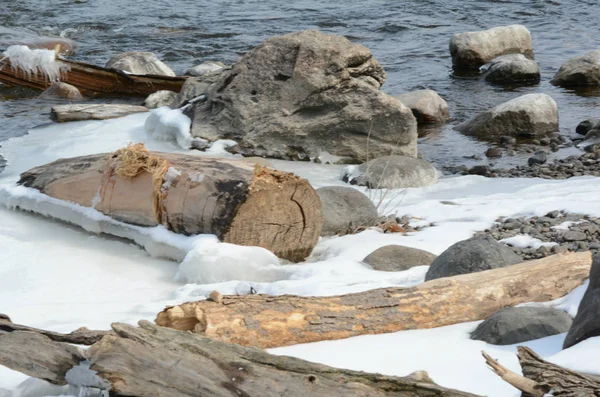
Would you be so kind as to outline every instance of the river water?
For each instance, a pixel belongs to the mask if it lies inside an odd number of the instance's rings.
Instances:
[[[552,0],[414,0],[410,1],[352,0],[327,2],[314,0],[286,2],[271,0],[224,0],[219,2],[171,0],[148,0],[141,2],[126,0],[0,0],[0,40],[27,35],[57,35],[75,40],[80,45],[73,59],[103,65],[110,56],[123,51],[138,50],[154,52],[178,73],[205,60],[217,60],[232,64],[244,53],[268,37],[305,29],[316,29],[345,36],[368,47],[389,73],[383,90],[392,95],[420,88],[433,88],[449,103],[452,119],[446,126],[432,129],[428,135],[420,139],[420,153],[440,166],[486,163],[488,159],[469,160],[464,157],[483,154],[490,144],[460,135],[452,127],[485,109],[523,94],[539,92],[550,94],[559,105],[561,134],[575,137],[574,128],[580,120],[599,114],[600,96],[593,92],[576,92],[552,86],[548,82],[563,62],[569,58],[600,47],[600,35],[592,17],[600,11],[598,1]],[[506,88],[490,85],[477,76],[465,77],[453,75],[448,45],[451,34],[516,23],[523,24],[532,32],[535,56],[543,76],[540,84],[528,87]],[[49,108],[54,102],[34,98],[37,93],[28,90],[0,88],[0,140],[25,133],[31,127],[48,122]],[[493,161],[498,166],[522,165],[527,155],[516,155]],[[557,155],[562,156],[572,153],[574,149],[564,149]]]

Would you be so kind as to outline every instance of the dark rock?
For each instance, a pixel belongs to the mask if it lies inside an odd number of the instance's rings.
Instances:
[[[401,271],[409,269],[416,266],[430,266],[437,256],[429,252],[414,248],[397,245],[387,245],[376,250],[363,259],[366,264],[370,265],[373,269],[383,271]]]
[[[516,139],[515,137],[507,136],[502,136],[499,138],[499,142],[504,145],[515,145],[516,143]]]
[[[376,189],[389,189],[406,188],[428,186],[437,183],[438,176],[435,167],[426,161],[414,157],[393,155],[381,157],[371,160],[358,166],[351,166],[347,167],[343,176],[342,180],[349,183]]]
[[[536,151],[534,155],[528,159],[528,166],[532,166],[536,164],[542,164],[546,163],[547,159],[547,153],[544,151]]]
[[[486,177],[490,176],[491,172],[490,168],[487,166],[481,165],[477,165],[475,166],[474,166],[468,170],[468,174],[473,175],[477,175],[486,176]]]
[[[323,216],[323,225],[321,235],[326,236],[341,234],[346,234],[361,226],[373,226],[377,222],[378,216],[377,209],[371,200],[361,192],[351,187],[341,187],[333,186],[331,187],[323,187],[316,190],[321,200]]]
[[[577,127],[576,128],[576,133],[580,134],[581,135],[586,135],[589,131],[593,129],[600,128],[600,119],[594,118],[590,118],[579,123]]]
[[[485,153],[488,158],[497,158],[502,157],[502,150],[498,148],[489,148]]]
[[[461,241],[453,245],[436,258],[428,271],[425,279],[429,280],[457,275],[477,272],[491,269],[504,267],[522,262],[522,259],[518,256],[507,246],[498,242],[490,237],[477,236],[467,240]]]
[[[563,311],[551,308],[535,307],[510,307],[501,310],[495,313],[479,325],[471,335],[471,339],[484,341],[491,344],[498,345],[509,345],[528,341],[562,333],[567,332],[573,321],[569,315]]]
[[[537,84],[540,80],[540,72],[538,64],[533,60],[528,58],[521,54],[511,54],[498,57],[492,60],[484,75],[485,80],[495,84],[504,85],[527,84]]]
[[[600,313],[600,255],[596,254],[593,258],[593,264],[590,272],[589,285],[579,305],[578,311],[572,325],[569,330],[564,342],[563,348],[568,348],[586,339],[600,335],[600,316],[597,314]]]
[[[557,210],[554,210],[545,215],[546,217],[551,218],[558,218],[560,216],[561,212]]]

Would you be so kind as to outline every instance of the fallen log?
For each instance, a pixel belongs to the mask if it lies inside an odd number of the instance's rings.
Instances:
[[[222,241],[239,245],[264,247],[282,258],[297,262],[309,255],[318,240],[322,224],[320,199],[308,182],[292,174],[233,160],[199,157],[190,155],[149,152],[139,143],[111,154],[99,154],[60,160],[30,170],[22,174],[18,184],[34,188],[51,197],[94,208],[116,220],[140,226],[163,225],[173,232],[189,235],[206,233],[217,235]]]
[[[480,272],[433,280],[411,288],[385,288],[347,295],[327,297],[271,296],[258,294],[243,296],[224,296],[218,301],[200,301],[169,307],[158,314],[155,321],[158,325],[195,332],[216,339],[238,344],[267,348],[319,341],[340,339],[358,335],[387,333],[404,330],[429,328],[484,319],[502,308],[528,302],[550,301],[565,295],[584,282],[588,277],[592,261],[590,252],[557,255],[506,267]]]
[[[157,91],[164,90],[179,92],[188,77],[186,76],[140,75],[128,74],[122,71],[64,59],[58,59],[55,61],[61,65],[60,81],[70,84],[78,88],[84,96],[124,96],[145,97]],[[53,82],[42,73],[29,73],[12,66],[9,60],[0,61],[0,83],[15,86],[24,86],[41,90],[47,89]]]
[[[7,333],[19,331],[25,331],[37,333],[47,337],[53,341],[84,345],[91,345],[99,340],[106,335],[111,331],[93,331],[84,327],[67,334],[43,330],[22,325],[12,323],[6,315],[0,313],[0,333],[2,332]]]
[[[528,347],[518,346],[518,353],[519,362],[522,368],[523,375],[518,374],[504,367],[486,353],[482,352],[486,362],[495,373],[508,383],[524,393],[524,396],[542,397],[550,393],[555,397],[598,397],[600,392],[600,378],[570,370],[544,360]]]
[[[103,120],[122,117],[131,114],[143,112],[148,112],[149,109],[144,106],[140,106],[124,104],[77,104],[75,105],[60,105],[52,107],[50,116],[53,121],[58,122],[64,122],[90,120]]]
[[[296,397],[388,396],[403,397],[478,397],[472,394],[442,387],[434,383],[423,372],[407,377],[395,377],[333,368],[291,357],[271,355],[262,350],[217,341],[194,334],[155,326],[144,320],[137,327],[117,323],[112,325],[114,332],[93,345],[85,354],[96,376],[91,380],[81,376],[77,386],[99,387],[103,384],[93,379],[109,381],[101,387],[109,388],[113,395],[155,397],[215,397],[248,396],[275,397],[283,396]],[[36,377],[38,371],[48,379],[59,381],[64,378],[69,367],[78,364],[77,356],[70,360],[63,344],[41,339],[45,337],[29,332],[17,332],[0,336],[0,364]],[[12,357],[2,354],[10,346]],[[62,366],[55,365],[51,360],[61,360]]]

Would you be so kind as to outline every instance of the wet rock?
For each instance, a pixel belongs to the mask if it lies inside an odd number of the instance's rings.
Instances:
[[[410,108],[419,123],[438,123],[447,121],[449,118],[449,113],[448,106],[445,100],[440,97],[438,93],[432,90],[427,89],[425,90],[418,90],[395,96],[399,101]]]
[[[488,158],[497,158],[502,157],[502,150],[498,148],[489,148],[485,153]]]
[[[576,133],[577,133],[581,135],[586,135],[590,130],[600,128],[600,119],[594,118],[590,118],[579,123],[577,127],[576,128]]]
[[[358,166],[350,166],[345,169],[342,179],[346,182],[375,189],[391,189],[406,188],[428,186],[437,183],[438,176],[437,171],[433,165],[421,159],[407,156],[395,156],[386,156],[371,160]]]
[[[4,169],[6,166],[6,161],[0,154],[0,175],[4,170]]]
[[[515,137],[507,136],[501,136],[499,139],[500,144],[508,146],[511,146],[516,144],[516,139]]]
[[[147,74],[171,76],[176,76],[174,71],[156,57],[156,55],[150,52],[126,52],[112,56],[109,60],[104,67],[120,70],[134,74],[143,75]]]
[[[429,252],[415,248],[396,245],[387,245],[376,250],[363,259],[366,264],[370,265],[373,269],[383,271],[401,271],[409,269],[416,266],[430,266],[437,256]]]
[[[471,168],[466,172],[471,175],[476,175],[485,176],[487,177],[491,175],[491,172],[490,167],[482,165],[476,165]]]
[[[150,109],[159,108],[157,107],[168,106],[172,104],[177,98],[178,94],[172,91],[165,90],[161,90],[154,93],[148,96],[144,101],[143,105]]]
[[[566,349],[586,339],[600,335],[600,316],[597,314],[600,313],[600,255],[596,254],[593,258],[593,264],[590,272],[589,285],[579,305],[577,313],[565,339],[563,346]]]
[[[533,136],[544,135],[558,130],[558,111],[556,103],[548,94],[527,94],[501,104],[476,116],[470,120],[458,126],[457,129],[467,135],[474,135],[483,138],[488,138],[508,135],[513,136]]]
[[[535,84],[540,82],[540,73],[538,64],[533,60],[528,58],[521,54],[510,54],[501,56],[492,60],[484,75],[485,80],[495,84],[504,85],[529,84]]]
[[[537,339],[566,332],[568,331],[573,321],[569,315],[563,311],[552,308],[536,307],[510,307],[501,310],[495,313],[480,324],[471,335],[471,339],[484,341],[491,344],[498,345],[509,345]]]
[[[378,216],[377,209],[371,200],[366,196],[354,188],[346,187],[325,187],[315,190],[321,199],[323,218],[323,225],[321,233],[322,236],[343,235],[353,231],[360,226],[373,226],[377,222]]]
[[[498,242],[491,237],[481,236],[477,236],[466,240],[458,242],[450,247],[435,259],[426,275],[425,280],[430,280],[462,274],[472,273],[516,264],[522,262],[521,258],[517,255],[507,246]]]
[[[40,94],[39,98],[57,98],[71,100],[82,100],[84,99],[82,95],[78,89],[74,86],[63,82],[58,82],[53,84],[47,89]]]
[[[564,87],[593,87],[600,86],[600,50],[595,50],[569,60],[562,65],[551,81],[551,84]]]
[[[184,75],[195,76],[204,76],[204,75],[222,71],[226,66],[221,62],[216,62],[208,61],[196,66],[190,68],[185,71]]]
[[[528,165],[531,166],[537,164],[542,164],[546,163],[547,159],[547,153],[543,151],[536,151],[533,156],[528,159]]]
[[[522,25],[498,26],[488,30],[462,33],[454,35],[450,41],[450,51],[452,58],[452,62],[455,69],[476,69],[485,64],[502,55],[515,53],[522,54],[533,60],[533,55],[532,42],[530,33],[526,27]]]
[[[304,31],[271,38],[251,50],[230,69],[219,75],[219,80],[208,89],[206,102],[194,105],[186,112],[192,120],[192,135],[212,141],[222,139],[232,139],[238,142],[243,154],[295,160],[306,160],[317,157],[324,151],[337,158],[337,163],[357,163],[392,153],[410,156],[417,156],[417,122],[410,109],[399,101],[379,90],[387,77],[382,67],[365,46],[352,43],[345,38],[316,31]]]

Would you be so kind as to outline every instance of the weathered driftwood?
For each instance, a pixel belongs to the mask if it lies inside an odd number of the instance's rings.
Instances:
[[[264,247],[280,257],[293,261],[300,261],[310,254],[318,239],[322,224],[321,206],[319,197],[307,181],[291,174],[245,163],[239,161],[146,151],[140,144],[111,154],[99,154],[60,160],[30,170],[22,174],[19,184],[34,188],[52,197],[91,207],[117,220],[141,226],[154,226],[160,224],[177,233],[188,234],[214,233],[223,241],[240,245]]]
[[[523,392],[525,396],[543,397],[549,393],[556,397],[598,397],[600,393],[600,378],[576,372],[545,361],[528,347],[518,346],[518,356],[523,375],[516,374],[503,366],[484,352],[483,353],[487,363],[495,373],[508,383]]]
[[[182,330],[189,330],[216,339],[239,344],[266,348],[327,340],[340,339],[358,335],[386,333],[404,330],[430,328],[486,318],[501,308],[534,301],[549,301],[564,296],[582,283],[588,276],[592,261],[590,252],[556,255],[503,268],[433,280],[411,288],[387,288],[346,295],[329,297],[270,296],[266,295],[223,296],[220,302],[208,301],[193,302],[167,308],[156,317],[156,324]]]
[[[97,376],[111,382],[111,394],[127,396],[162,397],[215,397],[248,396],[275,397],[283,396],[296,397],[388,396],[401,397],[477,397],[472,394],[444,388],[435,384],[423,373],[407,377],[394,377],[333,368],[290,357],[270,355],[263,350],[220,342],[194,334],[155,326],[143,320],[138,327],[122,324],[113,324],[114,334],[108,335],[94,345],[86,352],[86,356]],[[47,378],[62,380],[68,367],[78,363],[77,357],[71,360],[62,344],[40,339],[45,337],[29,332],[16,332],[12,334],[0,335],[0,352],[10,347],[13,359],[0,353],[0,364],[35,376],[38,369]],[[59,360],[64,365],[60,368],[48,360]],[[32,346],[37,351],[31,351],[26,345]],[[54,372],[52,378],[47,372]]]
[[[12,323],[7,315],[0,314],[0,332],[8,333],[18,331],[27,331],[41,334],[49,338],[54,341],[84,345],[91,345],[99,340],[111,331],[95,331],[84,328],[80,328],[68,334],[61,333],[43,330],[26,326]]]
[[[64,122],[88,120],[102,120],[122,117],[131,114],[143,112],[150,110],[144,106],[131,105],[125,104],[76,104],[74,105],[60,105],[52,107],[50,116],[53,121],[58,122]]]
[[[158,75],[138,75],[128,74],[121,71],[63,59],[56,60],[63,64],[66,70],[61,75],[61,81],[77,87],[83,95],[88,96],[102,95],[109,96],[128,96],[145,97],[157,91],[164,90],[179,92],[187,77],[183,76],[174,77]],[[47,89],[52,83],[41,74],[31,75],[12,68],[9,61],[0,62],[0,82],[9,85],[20,85],[41,90]]]

